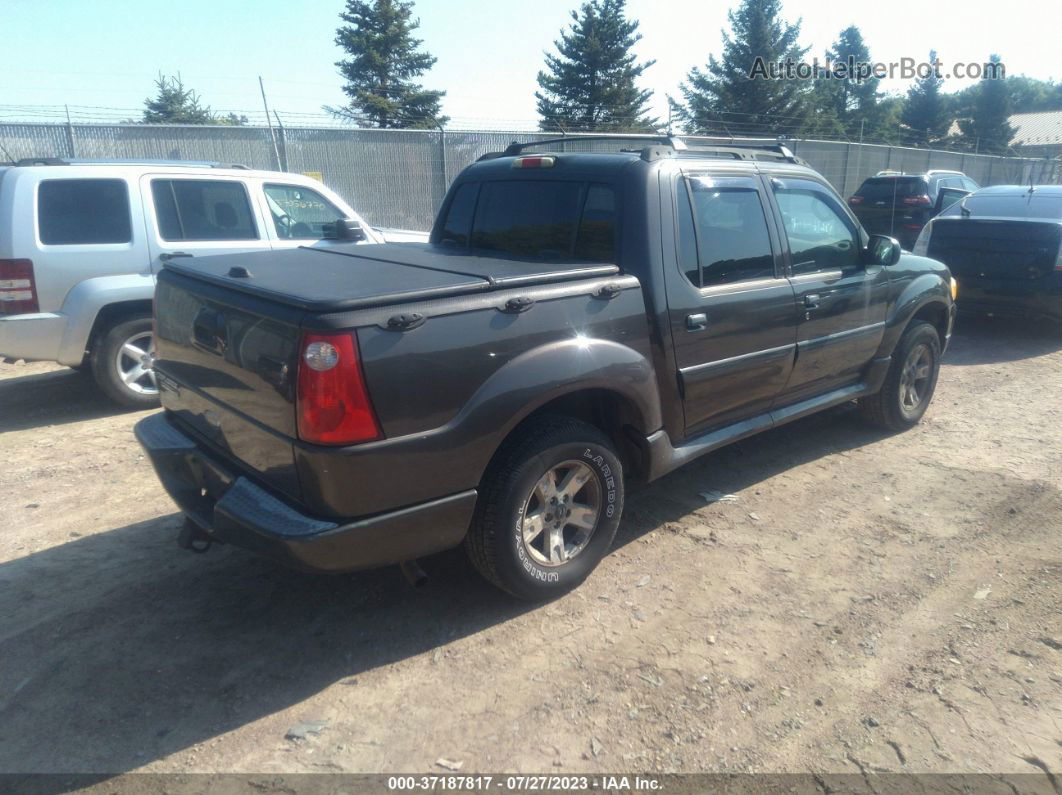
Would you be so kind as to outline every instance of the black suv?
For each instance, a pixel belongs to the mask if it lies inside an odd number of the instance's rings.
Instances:
[[[980,185],[959,171],[931,170],[920,174],[908,174],[892,171],[883,171],[863,182],[859,189],[847,202],[866,230],[872,234],[885,234],[896,238],[905,249],[910,250],[927,222],[959,196],[977,190]]]

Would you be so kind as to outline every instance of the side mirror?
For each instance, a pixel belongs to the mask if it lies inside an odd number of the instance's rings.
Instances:
[[[939,189],[937,199],[934,210],[937,215],[964,197],[970,194],[971,192],[960,188],[944,187]]]
[[[887,267],[895,264],[900,260],[901,250],[899,242],[894,238],[883,235],[871,235],[865,252],[867,264],[876,265]]]
[[[359,242],[368,239],[365,231],[358,222],[350,219],[339,219],[333,224],[328,224],[323,227],[323,238],[353,242]]]

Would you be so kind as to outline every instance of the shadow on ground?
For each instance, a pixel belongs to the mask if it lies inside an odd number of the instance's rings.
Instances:
[[[103,395],[89,373],[66,369],[14,377],[0,380],[0,433],[88,420],[135,411],[115,404]]]
[[[944,358],[944,364],[964,366],[1001,363],[1043,356],[1062,349],[1062,325],[1007,318],[996,318],[974,315],[960,315],[956,323],[950,346]]]
[[[394,568],[337,577],[312,576],[289,571],[227,546],[200,557],[177,549],[174,540],[180,518],[171,515],[92,535],[0,565],[5,618],[0,627],[0,771],[117,773],[134,769],[299,703],[338,682],[355,687],[359,673],[417,656],[539,608],[513,601],[479,580],[458,549],[423,562],[432,579],[423,589],[413,590]],[[705,505],[699,493],[709,488],[737,492],[803,462],[876,441],[882,435],[862,425],[851,410],[841,408],[738,443],[632,494],[615,546],[620,547]]]

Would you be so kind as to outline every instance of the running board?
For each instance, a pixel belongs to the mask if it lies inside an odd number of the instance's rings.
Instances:
[[[701,456],[744,438],[875,392],[880,384],[862,382],[825,393],[787,406],[781,407],[695,437],[676,447],[672,445],[666,430],[661,429],[647,438],[649,453],[649,469],[648,480],[654,480]]]

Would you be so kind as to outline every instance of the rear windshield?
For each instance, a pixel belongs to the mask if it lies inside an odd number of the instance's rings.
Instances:
[[[972,216],[991,217],[1030,218],[1062,220],[1062,196],[1054,195],[1039,195],[1026,193],[1006,195],[995,194],[972,195],[953,205],[940,214],[943,218],[963,215],[962,207]]]
[[[616,204],[614,191],[610,186],[594,183],[559,181],[529,181],[512,180],[480,183],[465,183],[457,189],[442,225],[438,242],[445,245],[535,260],[576,260],[613,263],[615,259]]]
[[[891,200],[894,196],[901,199],[905,197],[925,194],[929,191],[926,181],[919,177],[877,177],[866,180],[855,194],[869,201]]]

